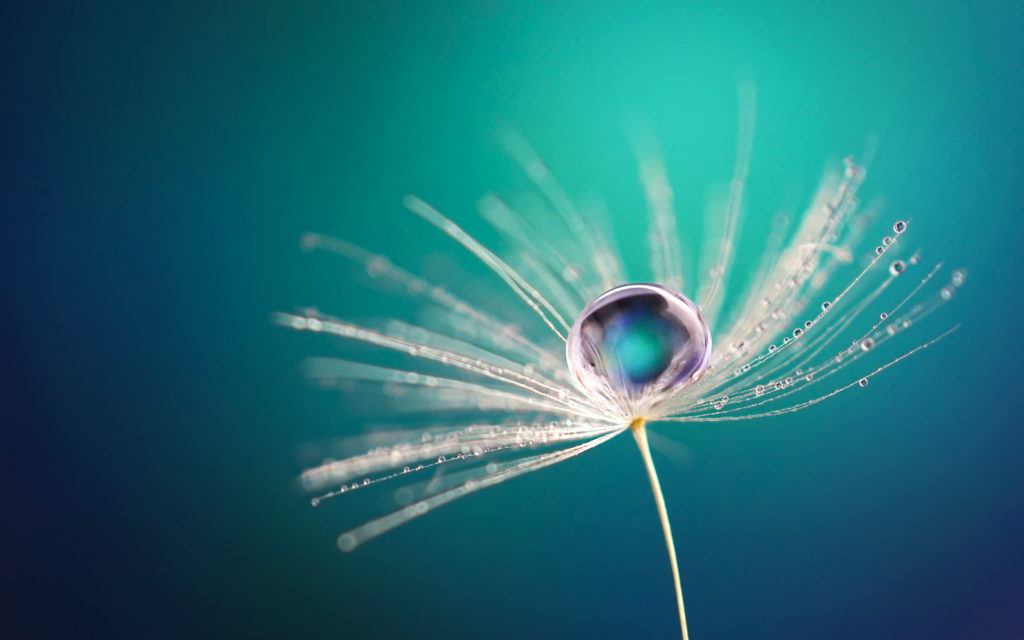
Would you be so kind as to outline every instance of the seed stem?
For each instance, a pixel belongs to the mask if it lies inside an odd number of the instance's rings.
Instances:
[[[651,454],[646,432],[644,418],[637,418],[630,426],[644,462],[655,500],[667,547],[673,578],[682,635],[682,640],[689,640],[682,594],[680,575],[675,548],[668,515],[660,484]]]

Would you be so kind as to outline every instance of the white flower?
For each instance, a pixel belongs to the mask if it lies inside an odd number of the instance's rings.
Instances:
[[[388,257],[377,255],[342,240],[307,233],[303,248],[333,252],[363,265],[370,278],[401,291],[430,312],[421,327],[394,320],[376,329],[313,311],[277,314],[277,322],[293,329],[327,334],[406,354],[412,364],[403,369],[333,358],[315,358],[307,364],[310,375],[328,385],[342,381],[380,384],[395,407],[415,412],[459,412],[470,419],[461,424],[384,433],[381,444],[359,455],[325,462],[302,473],[302,486],[322,500],[391,479],[427,480],[395,492],[402,508],[338,536],[338,546],[345,551],[455,499],[576,456],[632,429],[650,475],[669,550],[684,638],[686,631],[677,567],[667,515],[647,443],[645,426],[651,423],[704,423],[759,419],[799,411],[868,381],[956,329],[875,357],[945,303],[964,282],[964,272],[954,271],[944,286],[935,285],[941,267],[922,268],[918,254],[905,249],[908,223],[897,219],[881,237],[866,239],[856,197],[866,171],[849,159],[842,171],[826,175],[806,212],[787,227],[777,225],[751,282],[724,313],[751,147],[752,109],[742,123],[736,166],[725,206],[713,215],[721,234],[711,246],[700,283],[685,283],[673,194],[658,154],[641,157],[639,175],[649,207],[648,238],[652,285],[643,291],[695,292],[694,303],[678,295],[683,321],[673,315],[628,349],[599,343],[634,325],[598,323],[589,335],[582,327],[597,307],[583,308],[606,292],[631,282],[599,218],[582,213],[523,138],[508,133],[505,142],[546,204],[534,210],[516,210],[493,195],[481,200],[480,213],[505,239],[501,251],[486,247],[418,196],[407,196],[405,207],[467,249],[493,272],[495,285],[483,301],[474,302],[402,268]],[[507,300],[515,300],[536,317],[533,325],[517,323],[518,314],[507,312]],[[622,377],[627,358],[644,357],[639,377]],[[443,466],[453,473],[429,474]]]

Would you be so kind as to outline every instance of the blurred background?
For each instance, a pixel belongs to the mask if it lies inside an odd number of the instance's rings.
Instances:
[[[824,170],[874,147],[863,197],[880,205],[883,219],[905,217],[925,260],[966,267],[970,279],[925,338],[959,321],[960,332],[859,391],[795,415],[754,423],[662,428],[657,459],[679,546],[691,632],[694,638],[1016,638],[1024,635],[1024,434],[1021,430],[1020,258],[1024,8],[1018,3],[785,2],[602,4],[482,1],[462,3],[30,3],[3,7],[2,314],[0,433],[0,588],[4,603],[3,637],[668,638],[678,633],[668,566],[646,479],[629,438],[451,505],[346,555],[334,547],[338,530],[378,512],[387,496],[314,510],[293,484],[308,445],[362,432],[374,419],[374,401],[318,389],[301,375],[301,360],[330,346],[272,326],[270,313],[310,304],[342,316],[373,318],[409,312],[403,301],[362,289],[340,261],[299,251],[299,236],[309,230],[342,236],[426,270],[478,269],[452,245],[401,209],[401,197],[414,191],[489,239],[472,209],[483,192],[516,194],[526,182],[495,140],[502,125],[522,130],[575,197],[604,199],[629,264],[643,266],[644,212],[630,132],[645,126],[660,142],[681,213],[696,214],[729,179],[737,138],[737,85],[747,79],[757,87],[757,124],[738,268],[748,267],[778,207],[805,202]]]

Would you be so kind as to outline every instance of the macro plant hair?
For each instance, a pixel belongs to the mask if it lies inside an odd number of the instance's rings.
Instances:
[[[408,299],[424,321],[356,322],[311,307],[274,315],[275,322],[293,330],[331,336],[395,354],[382,362],[353,357],[318,357],[307,360],[305,371],[326,388],[379,388],[399,415],[397,428],[375,434],[360,453],[329,457],[301,473],[300,482],[314,504],[383,485],[394,486],[399,508],[339,534],[336,545],[346,553],[395,528],[462,497],[576,457],[629,431],[638,447],[667,545],[682,638],[689,638],[680,569],[664,497],[648,440],[648,430],[667,426],[760,420],[805,410],[843,393],[856,393],[900,362],[924,351],[956,330],[956,325],[921,334],[916,329],[948,303],[965,281],[966,272],[926,263],[911,242],[911,223],[899,217],[871,226],[877,211],[862,207],[858,195],[868,171],[852,157],[827,171],[801,214],[780,216],[763,245],[757,268],[741,289],[731,290],[748,173],[752,156],[755,113],[752,90],[742,89],[735,163],[724,202],[709,212],[716,235],[705,239],[698,279],[686,280],[675,197],[660,152],[648,150],[638,156],[638,184],[647,202],[646,273],[629,274],[603,219],[578,205],[522,135],[507,130],[501,140],[530,183],[534,206],[516,206],[493,194],[479,200],[479,214],[501,240],[489,247],[424,198],[406,195],[403,206],[458,251],[466,252],[485,266],[494,284],[486,304],[449,284],[432,281],[394,259],[339,238],[309,232],[300,240],[304,250],[330,253],[359,267],[373,282]]]

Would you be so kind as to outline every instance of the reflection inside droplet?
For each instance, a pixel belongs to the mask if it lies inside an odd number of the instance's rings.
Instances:
[[[683,296],[658,285],[650,284],[629,284],[610,290],[589,304],[577,319],[569,335],[567,346],[567,360],[574,377],[583,389],[597,394],[620,393],[635,396],[649,391],[660,392],[683,386],[702,373],[707,366],[711,355],[711,335],[706,323],[695,304]]]

